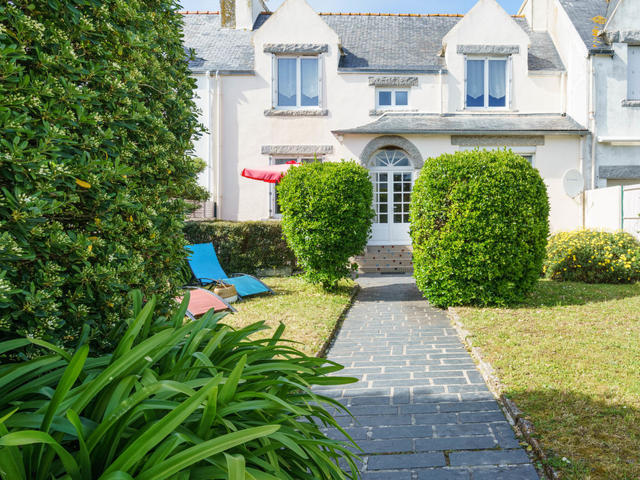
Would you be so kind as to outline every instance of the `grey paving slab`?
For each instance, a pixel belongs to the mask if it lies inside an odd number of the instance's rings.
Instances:
[[[352,411],[354,418],[334,409],[337,421],[362,447],[360,468],[364,480],[443,480],[447,479],[458,480],[533,480],[539,478],[529,459],[458,337],[445,313],[430,306],[419,293],[411,276],[382,276],[360,277],[361,291],[348,314],[328,354],[329,358],[346,366],[338,375],[350,375],[359,379],[357,383],[336,387],[318,387],[316,391],[336,399]],[[345,439],[338,429],[330,429],[326,431],[332,438]]]

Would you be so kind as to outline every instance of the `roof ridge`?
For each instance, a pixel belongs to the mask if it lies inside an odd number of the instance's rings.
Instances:
[[[318,15],[329,16],[373,16],[406,17],[454,17],[459,18],[464,17],[464,14],[454,14],[438,13],[426,14],[404,13],[389,13],[367,12],[319,12]],[[186,10],[176,12],[179,14],[186,15],[193,15],[197,14],[204,15],[219,15],[221,11],[210,11],[204,10],[202,11],[198,10],[194,11]],[[524,15],[510,15],[514,18],[525,18]],[[261,12],[262,15],[270,15],[274,12]]]

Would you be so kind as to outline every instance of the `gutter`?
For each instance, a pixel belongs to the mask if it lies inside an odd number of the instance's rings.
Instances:
[[[212,96],[211,75],[211,71],[206,71],[207,83],[208,118],[208,150],[209,156],[207,164],[207,187],[210,197],[213,192],[213,186],[214,152],[213,122],[212,107]],[[215,206],[214,208],[214,216],[215,214]]]
[[[597,126],[595,116],[595,72],[593,62],[594,57],[590,55],[589,58],[589,106],[588,117],[591,128],[592,141],[591,142],[591,189],[596,189],[596,152]]]
[[[222,146],[221,123],[221,112],[222,108],[221,103],[222,96],[221,79],[217,70],[216,72],[216,139],[217,143],[216,162],[216,202],[215,207],[217,219],[221,219],[221,211],[222,195],[221,191],[222,185],[221,179],[222,171]]]
[[[357,135],[359,134],[364,135],[391,135],[395,134],[416,135],[464,135],[493,136],[497,135],[504,136],[519,136],[554,135],[577,135],[584,136],[588,134],[588,130],[489,130],[418,130],[412,129],[375,130],[332,130],[333,135],[346,135],[350,134]]]

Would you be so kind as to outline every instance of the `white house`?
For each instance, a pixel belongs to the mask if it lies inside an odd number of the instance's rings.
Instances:
[[[260,0],[223,0],[221,13],[185,12],[185,47],[196,51],[191,67],[198,84],[198,100],[203,122],[211,132],[198,142],[196,154],[208,162],[201,181],[213,195],[203,215],[233,220],[278,218],[278,211],[272,186],[240,177],[242,170],[295,159],[330,161],[353,158],[370,169],[375,189],[376,218],[370,245],[409,245],[407,207],[413,182],[426,158],[475,147],[509,147],[532,162],[546,181],[551,198],[551,230],[577,229],[583,222],[582,196],[568,197],[562,184],[566,171],[579,170],[588,185],[630,180],[640,167],[637,142],[639,121],[633,68],[626,69],[634,52],[637,30],[622,21],[637,22],[638,16],[611,6],[608,18],[606,0],[526,0],[517,16],[509,16],[495,0],[481,0],[465,15],[324,14],[314,12],[304,0],[286,0],[278,10],[270,14]],[[592,34],[594,12],[609,20],[604,29],[608,43]],[[617,8],[635,9],[639,0],[619,0]]]
[[[534,31],[547,31],[552,38],[567,70],[568,98],[567,113],[580,123],[590,129],[588,151],[590,169],[584,172],[588,188],[593,188],[640,183],[640,0],[525,0],[518,13],[524,15]]]

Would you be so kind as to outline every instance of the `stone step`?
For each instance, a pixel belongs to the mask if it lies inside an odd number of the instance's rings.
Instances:
[[[387,246],[368,246],[363,254],[352,259],[359,265],[359,273],[396,273],[413,272],[412,260],[413,256],[411,246],[401,246],[389,245]]]
[[[402,267],[360,267],[357,272],[363,274],[368,273],[413,273],[413,267],[409,266]]]

